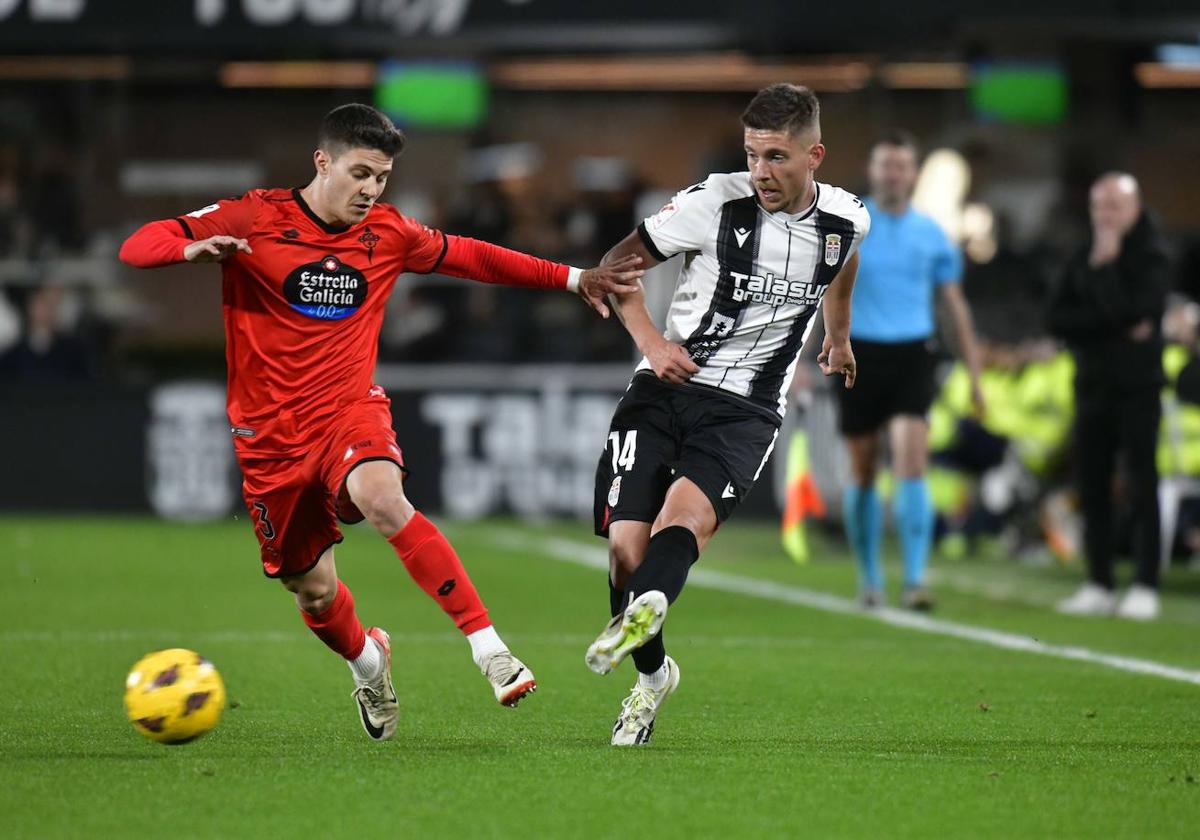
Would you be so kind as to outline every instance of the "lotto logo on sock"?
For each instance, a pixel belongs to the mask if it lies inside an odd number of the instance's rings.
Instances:
[[[449,579],[444,582],[441,585],[437,590],[437,592],[440,596],[444,597],[450,594],[455,589],[456,585],[455,579]]]

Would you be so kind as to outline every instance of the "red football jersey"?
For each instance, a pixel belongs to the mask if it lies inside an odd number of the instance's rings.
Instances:
[[[252,254],[239,252],[222,260],[229,418],[248,456],[291,456],[323,431],[324,423],[338,408],[368,396],[377,355],[377,342],[388,297],[400,272],[439,273],[491,283],[549,289],[578,289],[583,274],[580,270],[476,240],[444,234],[405,217],[392,206],[376,202],[362,222],[344,228],[327,224],[306,204],[300,190],[257,190],[217,203],[178,218],[147,223],[127,239],[120,251],[122,261],[142,269],[180,262],[192,242],[223,234],[247,240]]]
[[[311,211],[297,190],[258,190],[199,209],[177,220],[190,240],[223,234],[247,239],[253,254],[239,253],[221,263],[228,374],[228,408],[231,424],[244,435],[266,433],[254,448],[260,452],[301,444],[318,424],[341,405],[364,398],[371,386],[385,304],[401,271],[428,272],[436,268],[447,247],[447,236],[401,215],[393,206],[376,203],[362,223],[340,228],[327,224]]]

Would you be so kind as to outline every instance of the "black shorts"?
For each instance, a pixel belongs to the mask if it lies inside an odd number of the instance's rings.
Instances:
[[[923,417],[927,415],[935,394],[935,359],[927,340],[896,343],[881,343],[852,338],[851,342],[856,362],[857,374],[854,388],[847,390],[839,382],[834,389],[840,404],[840,430],[843,435],[852,436],[873,433],[883,427],[892,417],[906,415]]]
[[[718,523],[725,521],[755,483],[775,443],[779,427],[767,413],[713,392],[664,384],[651,374],[636,375],[614,413],[608,440],[597,467],[594,510],[596,535],[607,536],[609,523],[619,520],[653,522],[661,509],[669,486],[678,478],[687,477],[701,489],[712,503]]]

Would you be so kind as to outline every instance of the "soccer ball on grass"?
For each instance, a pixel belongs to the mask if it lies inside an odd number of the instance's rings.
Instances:
[[[213,728],[217,723],[224,708],[226,695],[223,681],[213,665],[194,651],[176,648],[150,653],[136,663],[127,677],[124,701],[127,714],[136,729],[147,738],[161,743],[180,744],[193,740]]]

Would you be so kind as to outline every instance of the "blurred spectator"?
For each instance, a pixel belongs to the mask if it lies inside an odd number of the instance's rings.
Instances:
[[[1061,612],[1080,615],[1116,614],[1143,621],[1157,617],[1160,544],[1156,448],[1161,415],[1160,392],[1163,382],[1161,321],[1168,284],[1168,261],[1156,226],[1143,207],[1138,182],[1128,173],[1109,173],[1095,182],[1090,193],[1091,241],[1069,261],[1051,295],[1048,317],[1050,331],[1066,340],[1076,360],[1075,456],[1079,491],[1084,516],[1088,579],[1078,592],[1058,604]],[[1113,559],[1113,482],[1118,454],[1123,456],[1134,529],[1133,546],[1137,568],[1135,583],[1118,605],[1114,590]]]
[[[567,216],[565,227],[570,248],[582,263],[590,264],[598,260],[612,243],[619,241],[628,233],[635,213],[635,182],[630,164],[622,158],[608,157],[580,157],[573,164],[574,185],[578,193]]]
[[[1048,283],[1039,254],[1019,252],[1012,243],[1011,223],[1004,214],[995,215],[994,228],[996,251],[987,262],[967,261],[963,279],[963,291],[971,308],[977,332],[981,339],[994,344],[1014,345],[1045,335],[1042,313],[1045,309]]]
[[[468,186],[464,198],[451,206],[444,228],[448,233],[482,239],[511,248],[529,248],[550,257],[556,256],[556,241],[548,241],[538,226],[537,210],[529,207],[539,196],[531,181],[541,167],[542,155],[533,144],[517,143],[485,146],[470,151],[460,168]],[[520,289],[501,290],[478,284],[454,285],[454,294],[436,293],[436,299],[454,312],[441,329],[447,359],[471,361],[511,362],[524,360],[524,346],[534,329],[532,321],[536,302]]]
[[[34,290],[28,297],[26,308],[27,320],[24,338],[0,358],[0,379],[30,382],[86,381],[93,378],[93,364],[85,342],[68,328],[72,319],[69,297],[64,289],[55,285]]]
[[[10,302],[4,290],[0,287],[0,359],[20,339],[21,333],[20,316]]]
[[[636,206],[640,187],[630,162],[620,157],[583,156],[575,160],[572,169],[577,193],[562,221],[568,248],[567,261],[577,265],[595,265],[613,243],[621,240],[637,222]],[[573,310],[571,314],[574,326],[569,330],[571,351],[568,358],[575,361],[627,360],[632,352],[625,331],[610,329],[612,325],[593,317],[580,317],[580,313]]]
[[[35,233],[34,246],[36,255],[47,256],[62,253],[77,253],[83,249],[85,243],[78,179],[72,170],[72,157],[66,149],[55,145],[40,149],[25,200],[27,204]]]
[[[12,146],[0,147],[0,257],[10,257],[22,255],[27,249],[31,234],[28,221],[22,212],[20,190],[17,174],[19,170],[17,149]]]
[[[619,229],[623,235],[632,225],[635,183],[630,165],[621,158],[581,157],[572,164],[572,186],[578,194],[565,206],[548,199],[540,151],[529,142],[479,147],[466,157],[461,168],[468,185],[461,199],[452,203],[443,226],[448,233],[479,238],[575,264],[597,263]],[[590,362],[606,358],[626,360],[630,351],[623,333],[595,317],[570,296],[548,296],[476,285],[425,283],[409,292],[405,301],[392,312],[419,315],[422,332],[418,338],[392,330],[386,335],[391,358],[413,359],[433,349],[432,358],[497,362]],[[446,315],[439,319],[435,313],[439,308]]]
[[[1200,554],[1200,359],[1197,354],[1200,323],[1200,305],[1177,297],[1171,303],[1163,320],[1163,333],[1167,344],[1162,358],[1167,381],[1162,400],[1164,412],[1158,441],[1159,499],[1161,507],[1162,534],[1166,543],[1161,547],[1165,561],[1177,551],[1192,558]]]
[[[953,557],[975,552],[983,539],[1002,534],[1006,556],[1035,557],[1041,553],[1042,539],[1061,560],[1073,558],[1075,542],[1070,522],[1063,521],[1059,475],[1070,435],[1073,409],[1070,384],[1073,373],[1071,357],[1049,341],[1032,341],[1019,345],[984,344],[980,385],[989,410],[983,416],[973,413],[969,377],[962,363],[956,364],[946,378],[930,413],[931,488],[939,516],[940,553]]]

